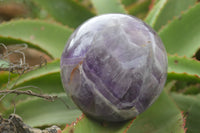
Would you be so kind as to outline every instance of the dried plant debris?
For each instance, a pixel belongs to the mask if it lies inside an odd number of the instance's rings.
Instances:
[[[26,87],[22,87],[12,90],[0,90],[0,95],[3,95],[4,93],[4,96],[0,98],[0,101],[7,95],[12,93],[18,95],[24,94],[25,95],[33,96],[45,99],[46,100],[51,102],[55,101],[55,99],[59,98],[57,96],[53,96],[42,94],[35,93],[30,90],[24,91],[19,90],[19,89],[32,88],[38,88],[34,86],[24,86]]]
[[[28,45],[26,44],[17,44],[13,46],[15,47],[9,48],[5,45],[2,43],[0,43],[0,71],[7,71],[10,73],[16,73],[20,75],[12,87],[8,87],[10,79],[10,77],[9,77],[7,85],[7,90],[0,90],[0,101],[7,95],[13,93],[17,95],[21,95],[22,94],[26,95],[39,97],[49,101],[53,101],[58,97],[56,96],[52,96],[39,93],[41,94],[39,94],[35,93],[30,90],[22,91],[22,89],[26,89],[28,88],[33,89],[37,89],[41,90],[38,87],[29,85],[30,86],[25,86],[17,88],[16,87],[13,91],[12,89],[15,85],[16,84],[18,79],[26,72],[34,70],[43,66],[46,65],[47,62],[45,58],[41,57],[40,60],[39,64],[38,64],[31,66],[27,62],[26,57],[24,53],[24,49],[25,51],[28,47]],[[11,60],[9,56],[14,54],[19,54],[17,55],[20,56],[13,61],[9,61]],[[8,89],[9,88],[11,89]],[[2,95],[4,96],[1,96]]]
[[[47,61],[46,58],[41,57],[37,64],[33,65],[29,65],[29,63],[25,54],[25,52],[27,52],[28,45],[26,44],[18,44],[12,45],[12,47],[6,45],[2,43],[0,43],[0,72],[5,71],[9,72],[8,82],[7,85],[7,89],[1,89],[0,87],[0,101],[2,101],[7,95],[12,94],[16,94],[15,98],[19,95],[26,95],[38,97],[51,102],[58,98],[56,97],[58,96],[51,96],[46,94],[38,93],[33,92],[31,89],[36,89],[41,90],[39,87],[30,85],[14,88],[19,78],[26,72],[28,72],[39,68],[45,65],[46,65]],[[37,128],[33,128],[29,126],[24,123],[21,117],[15,114],[16,110],[15,101],[14,104],[14,111],[7,120],[0,116],[0,133],[61,133],[61,131],[59,127],[55,126],[50,127],[43,130],[41,130]],[[13,84],[10,84],[10,74],[13,73],[20,75],[15,79]],[[23,92],[23,89],[29,89],[31,90],[24,90]]]
[[[43,130],[41,130],[37,128],[33,128],[30,126],[25,124],[20,116],[19,116],[15,114],[11,114],[8,119],[1,118],[3,117],[1,115],[0,118],[0,133],[59,133],[59,132],[61,133],[61,129],[59,127],[55,126],[50,127]]]
[[[14,47],[9,48],[5,45],[2,43],[0,43],[0,60],[6,62],[2,64],[0,64],[0,71],[8,71],[12,73],[16,73],[21,74],[28,71],[34,70],[43,66],[44,65],[46,65],[47,61],[44,57],[41,56],[40,59],[40,63],[35,65],[30,66],[27,62],[24,50],[25,50],[29,47],[28,46],[27,44],[15,44]],[[9,57],[13,55],[14,55],[15,58],[13,60]]]

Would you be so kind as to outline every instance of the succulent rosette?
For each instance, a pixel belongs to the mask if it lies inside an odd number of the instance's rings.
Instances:
[[[61,58],[61,73],[63,85],[67,93],[73,100],[78,107],[87,115],[99,120],[114,121],[122,121],[130,119],[136,116],[147,109],[157,98],[160,94],[164,86],[167,75],[167,56],[166,51],[161,40],[155,31],[141,20],[132,16],[121,14],[105,14],[90,19],[76,29],[69,39],[66,45]]]

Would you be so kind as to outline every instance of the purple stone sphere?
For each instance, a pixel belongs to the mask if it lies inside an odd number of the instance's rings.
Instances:
[[[78,107],[88,116],[92,117],[99,120],[110,121],[114,122],[128,120],[136,116],[147,109],[157,98],[160,94],[164,86],[167,75],[167,56],[166,51],[161,40],[154,30],[138,18],[132,16],[121,14],[105,14],[90,19],[77,28],[68,40],[61,58],[61,76],[64,87],[67,93]]]

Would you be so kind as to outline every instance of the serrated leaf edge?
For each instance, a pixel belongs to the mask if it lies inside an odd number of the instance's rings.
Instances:
[[[126,8],[124,4],[122,4],[122,0],[117,0],[122,7],[122,8],[125,12],[125,14],[128,14],[128,10],[127,12]]]
[[[178,20],[181,19],[182,15],[183,16],[189,12],[190,12],[190,10],[196,7],[199,3],[197,1],[195,4],[191,6],[191,5],[188,7],[189,8],[184,11],[181,11],[181,14],[178,16],[174,16],[171,20],[167,20],[169,21],[164,25],[162,25],[160,29],[159,29],[157,33],[159,34],[160,32],[168,28],[171,23],[175,23],[173,22]]]
[[[134,3],[133,3],[126,7],[124,8],[128,11],[136,6],[139,6],[137,5],[147,2],[145,1],[138,1]]]
[[[127,12],[125,5],[124,7],[124,4],[122,4],[122,0],[116,0],[120,5],[125,13],[123,14],[128,14],[128,10]],[[93,3],[94,2],[91,2],[93,7],[94,7],[95,14],[98,15],[99,14],[96,8]]]
[[[155,14],[155,19],[152,21],[154,22],[148,23],[151,27],[154,27],[155,23],[156,23],[157,19],[164,7],[165,4],[166,6],[167,0],[165,0],[165,1],[162,5],[162,6],[159,11],[160,12],[157,12],[156,16]],[[151,12],[151,10],[152,12],[154,7],[155,9],[156,5],[153,5],[153,8],[150,10],[149,11],[144,19],[145,22],[149,16]],[[157,4],[160,2],[155,3]]]
[[[189,76],[196,77],[198,79],[199,79],[200,82],[200,76],[196,74],[190,74],[186,72],[180,73],[178,73],[174,71],[168,71],[168,75],[171,74],[177,74],[181,75],[181,74]],[[168,54],[168,56],[173,57],[175,57],[185,59],[192,61],[196,61],[196,62],[200,63],[200,61],[194,58],[189,58],[185,56],[180,56],[177,54],[172,55]]]
[[[49,14],[53,20],[48,20],[51,22],[59,24],[63,26],[65,26],[70,29],[72,30],[76,30],[74,28],[69,26],[66,24],[65,25],[58,21],[50,14],[49,13],[45,8],[41,6],[36,2],[33,0],[32,1],[33,3],[42,9],[48,12],[48,16]],[[89,10],[85,7],[79,3],[73,0],[70,1],[77,4],[75,5],[79,5],[78,6],[83,8],[89,12],[94,16],[98,13],[92,12],[94,11]]]
[[[186,132],[185,127],[186,119],[184,117],[182,113],[182,111],[178,106],[175,101],[170,95],[167,91],[167,90],[164,89],[163,91],[165,92],[167,97],[172,101],[178,110],[181,114],[182,119],[181,119],[183,123],[184,124],[180,125],[184,132],[185,133],[186,133],[185,130]]]
[[[137,117],[136,117],[132,119],[126,128],[123,133],[127,133],[129,129],[133,123],[134,121]]]
[[[1,23],[1,25],[14,23],[17,22],[26,21],[35,22],[39,22],[43,23],[52,24],[63,28],[69,30],[74,31],[74,28],[68,27],[67,25],[63,25],[63,24],[57,21],[49,20],[42,20],[38,18],[33,18],[35,19],[31,18],[22,18],[18,19],[13,19],[9,21],[5,21]]]
[[[186,126],[186,116],[184,116],[184,112],[182,111],[181,110],[181,114],[183,118],[183,123],[182,128],[184,129],[184,133],[186,133],[188,128],[184,127]]]
[[[70,124],[66,124],[65,129],[64,127],[63,131],[68,129],[69,127],[69,131],[72,130],[74,130],[76,125],[83,119],[85,118],[85,116],[82,112],[82,116],[81,114],[77,119],[76,117],[76,120],[69,125]]]

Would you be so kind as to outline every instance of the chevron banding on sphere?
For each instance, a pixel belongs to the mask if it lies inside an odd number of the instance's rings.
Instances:
[[[167,75],[167,57],[166,52],[161,40],[154,30],[137,18],[131,16],[120,14],[107,14],[95,17],[87,21],[77,28],[71,36],[66,45],[61,58],[61,73],[63,85],[67,93],[73,100],[78,107],[87,115],[99,120],[114,121],[124,121],[132,118],[144,111],[154,102],[161,92],[165,83]]]

